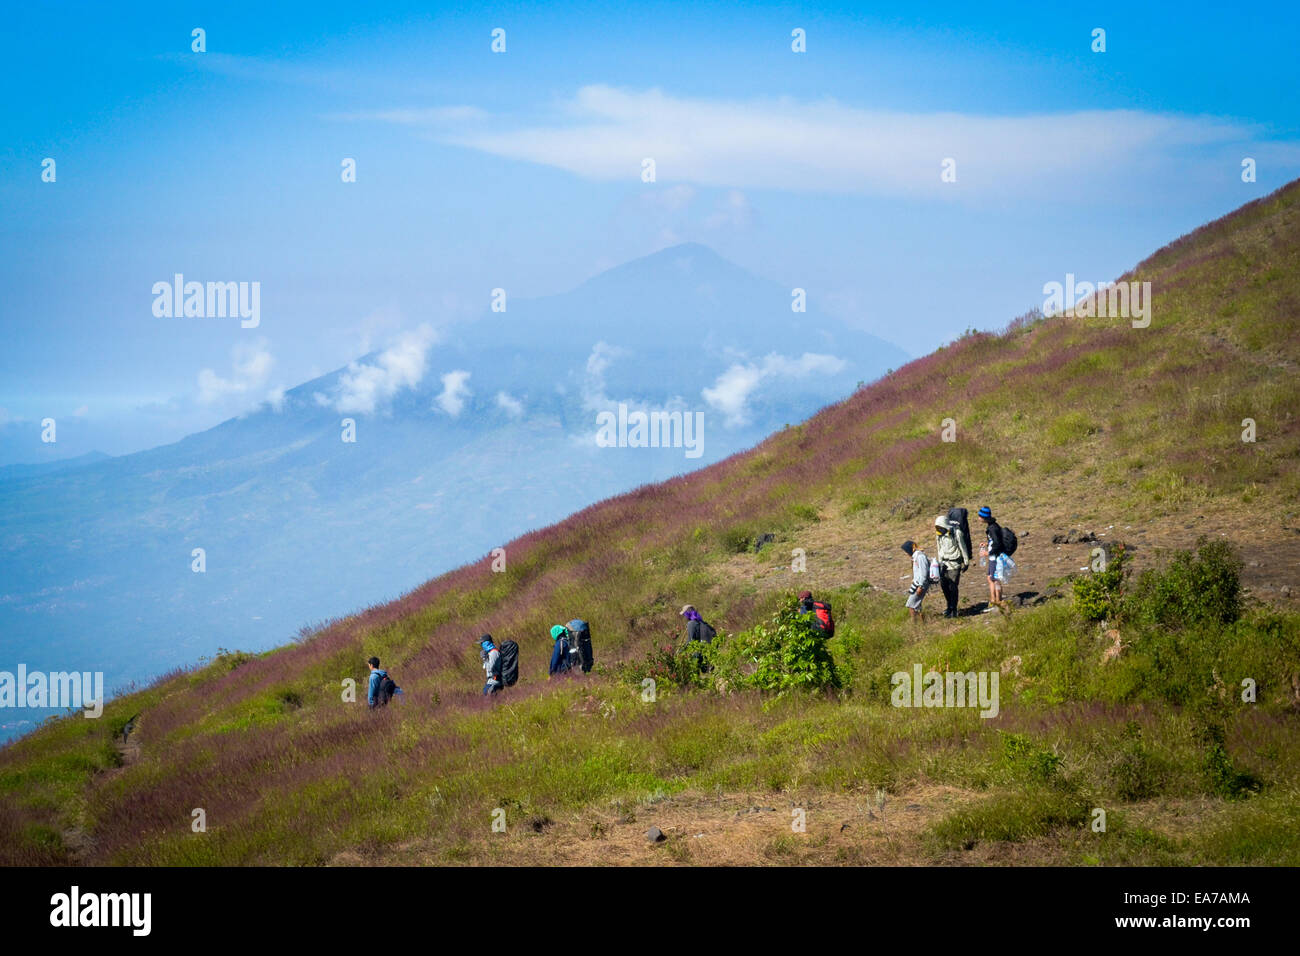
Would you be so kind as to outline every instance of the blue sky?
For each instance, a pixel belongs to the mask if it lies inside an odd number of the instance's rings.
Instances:
[[[0,51],[6,103],[0,119],[0,462],[40,460],[39,419],[59,420],[59,455],[129,451],[180,438],[428,324],[435,329],[480,316],[497,286],[518,297],[562,292],[603,269],[678,241],[700,241],[761,276],[808,289],[810,303],[921,355],[971,327],[994,328],[1042,301],[1042,284],[1073,274],[1109,280],[1167,241],[1300,175],[1296,56],[1300,12],[1294,4],[1004,5],[911,4],[865,13],[850,5],[550,5],[222,4],[106,10],[95,4],[8,7]],[[179,272],[194,280],[260,281],[263,319],[255,330],[224,319],[157,319],[150,286]],[[640,157],[656,158],[656,183],[641,182]],[[1241,182],[1240,160],[1256,158],[1258,182]],[[941,159],[956,159],[957,182],[940,182]],[[357,160],[357,183],[340,182],[343,158]],[[806,30],[807,53],[790,51],[792,29]],[[491,53],[491,30],[506,30],[506,53]],[[193,28],[206,30],[206,53],[191,52]],[[56,159],[56,182],[41,182],[43,158]],[[1090,50],[1095,27],[1106,29],[1106,53]],[[433,341],[429,374],[442,373]]]

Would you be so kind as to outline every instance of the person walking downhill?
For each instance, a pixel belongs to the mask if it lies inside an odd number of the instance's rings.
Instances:
[[[922,607],[922,602],[930,586],[930,560],[924,552],[915,546],[914,541],[908,540],[901,545],[902,550],[911,558],[913,571],[911,585],[906,605],[913,623],[923,622],[924,618]]]
[[[940,566],[940,586],[946,601],[945,618],[956,618],[958,614],[959,584],[962,573],[968,566],[968,558],[963,552],[957,530],[952,528],[947,517],[942,515],[935,518],[936,548],[937,556]]]
[[[502,688],[501,665],[501,653],[490,634],[485,634],[479,640],[481,656],[486,677],[486,681],[483,690],[483,695],[488,696],[499,692]]]
[[[688,646],[693,643],[708,644],[716,637],[716,630],[705,621],[693,605],[688,604],[683,606],[680,615],[687,620],[687,642]],[[692,655],[697,665],[702,665],[703,655],[698,651]]]
[[[987,557],[987,574],[989,590],[989,603],[985,610],[985,614],[1002,605],[1002,585],[997,575],[998,559],[1003,550],[1001,527],[995,519],[989,506],[982,506],[978,512],[978,517],[984,521],[986,526],[986,543],[981,552]]]

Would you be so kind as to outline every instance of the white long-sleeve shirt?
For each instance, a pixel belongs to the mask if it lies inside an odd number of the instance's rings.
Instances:
[[[913,576],[912,591],[918,590],[929,583],[929,570],[930,562],[928,556],[919,549],[914,549],[912,557],[913,563]]]

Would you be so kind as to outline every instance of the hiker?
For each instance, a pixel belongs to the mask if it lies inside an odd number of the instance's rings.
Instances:
[[[494,640],[490,634],[484,634],[479,640],[480,654],[485,672],[486,678],[482,696],[487,696],[497,693],[502,689],[501,666],[501,653]]]
[[[984,610],[985,614],[1002,605],[1002,582],[997,573],[997,560],[1002,553],[1002,526],[995,521],[992,508],[986,505],[979,510],[979,515],[984,521],[984,531],[988,538],[980,552],[980,557],[988,558],[988,606]]]
[[[969,566],[969,556],[963,553],[962,543],[958,528],[953,527],[948,516],[940,515],[935,518],[936,552],[940,574],[939,583],[946,601],[945,618],[956,618],[958,614],[959,584],[962,572]]]
[[[802,591],[798,597],[799,603],[798,610],[800,614],[813,614],[812,625],[824,638],[830,638],[834,636],[835,627],[830,602],[816,601],[810,591]]]
[[[568,629],[563,624],[556,624],[550,630],[550,636],[554,643],[549,666],[548,679],[557,674],[567,672],[572,665],[573,661]]]
[[[704,620],[694,606],[688,604],[683,606],[680,615],[687,620],[687,642],[688,646],[692,643],[710,644],[716,636],[716,630]],[[703,653],[697,650],[693,655],[697,664],[703,664]]]
[[[900,547],[912,560],[913,572],[911,585],[906,605],[913,623],[924,620],[922,602],[931,585],[930,572],[930,561],[927,555],[917,547],[912,540],[907,540]]]
[[[380,668],[380,659],[372,655],[367,662],[370,672],[368,684],[367,702],[370,709],[378,707],[387,706],[393,696],[402,692],[385,670]]]

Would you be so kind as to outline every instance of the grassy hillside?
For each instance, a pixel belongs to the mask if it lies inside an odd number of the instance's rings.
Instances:
[[[1300,563],[1300,378],[1300,184],[1293,184],[1163,248],[1124,277],[1153,283],[1152,324],[1071,316],[1014,323],[1002,334],[972,333],[715,467],[604,502],[507,545],[504,574],[483,560],[265,655],[229,654],[112,702],[102,720],[60,719],[0,751],[0,859],[7,863],[716,862],[1300,863],[1300,620],[1293,592]],[[834,600],[840,632],[831,646],[846,687],[820,694],[672,687],[646,703],[636,682],[648,652],[681,639],[680,605],[694,602],[732,644],[804,586]],[[901,609],[908,566],[898,542],[930,540],[929,519],[952,504],[989,505],[1022,536],[1016,610],[909,626]],[[1238,546],[1248,601],[1240,621],[1162,620],[1149,614],[1162,579],[1130,580],[1134,612],[1103,625],[1084,618],[1069,588],[1096,544],[1051,540],[1081,530],[1128,545],[1135,571],[1161,568],[1203,536]],[[892,708],[888,675],[917,664],[942,671],[993,670],[1002,675],[1000,715],[987,721],[972,710]],[[577,615],[591,621],[599,666],[589,677],[548,683],[549,626]],[[501,699],[484,701],[474,637],[485,630],[521,643],[523,679]],[[340,700],[346,677],[364,687],[364,657],[379,654],[407,695],[380,714]],[[976,611],[987,590],[976,569],[963,584],[963,607]],[[1241,679],[1258,682],[1258,702],[1239,702]],[[642,834],[654,823],[670,837],[651,847]],[[792,549],[806,552],[807,572],[791,572]],[[791,831],[792,809],[806,811],[806,833]],[[1092,831],[1093,809],[1107,810],[1107,831]],[[205,810],[207,832],[191,831],[193,809]],[[1244,418],[1255,420],[1258,441],[1242,442]],[[506,833],[491,831],[494,810],[505,810]],[[956,442],[940,439],[946,418],[956,422]],[[777,538],[754,553],[757,535]]]

